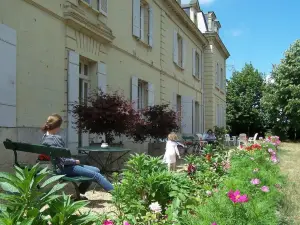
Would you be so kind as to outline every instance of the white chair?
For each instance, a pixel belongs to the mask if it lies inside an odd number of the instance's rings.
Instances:
[[[237,137],[236,136],[232,136],[233,145],[236,146],[237,144]]]
[[[248,142],[253,143],[257,143],[256,138],[257,140],[258,133],[255,133],[254,137],[249,137],[249,138]]]
[[[202,147],[206,145],[207,143],[208,145],[208,142],[203,140],[204,139],[204,135],[203,135],[199,133],[197,134],[196,134],[199,140],[200,146]]]
[[[234,140],[230,138],[230,135],[229,134],[225,134],[225,145],[226,143],[229,147],[231,142],[234,146]]]
[[[238,141],[238,146],[242,145],[241,144],[241,143],[246,144],[247,144],[247,137],[245,133],[241,133],[239,136]]]

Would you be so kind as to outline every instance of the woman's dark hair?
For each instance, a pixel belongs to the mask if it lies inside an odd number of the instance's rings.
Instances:
[[[212,129],[208,129],[207,133],[211,132],[212,134],[213,132],[213,130]]]
[[[49,116],[46,122],[41,128],[41,129],[45,134],[48,131],[55,129],[60,127],[62,123],[62,117],[58,114],[51,114],[53,115]]]

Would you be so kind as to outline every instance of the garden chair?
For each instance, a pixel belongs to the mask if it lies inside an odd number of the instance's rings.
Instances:
[[[195,135],[197,136],[199,140],[200,147],[199,151],[200,150],[207,144],[208,144],[208,142],[204,140],[202,139],[204,139],[202,134],[199,133]]]
[[[256,143],[258,141],[256,141],[258,134],[259,133],[255,133],[254,137],[249,137],[249,138],[248,142],[252,143]]]
[[[247,144],[247,137],[245,133],[241,133],[239,136],[238,141],[238,146],[240,147],[243,142],[244,145]]]
[[[234,142],[236,142],[232,139],[231,139],[229,134],[225,134],[225,144],[229,146],[230,146],[230,144],[231,142],[234,146]]]

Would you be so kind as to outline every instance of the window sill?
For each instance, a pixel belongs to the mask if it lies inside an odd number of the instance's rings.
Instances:
[[[201,81],[200,77],[198,77],[194,75],[193,74],[194,79],[198,81],[199,83]]]
[[[98,16],[100,15],[107,16],[107,15],[96,9],[91,6],[90,4],[83,0],[79,0],[79,4],[81,5],[93,13]]]
[[[140,44],[149,49],[152,49],[152,47],[144,41],[139,38],[136,38],[135,36],[135,38],[139,44]]]
[[[177,68],[181,70],[182,71],[185,69],[183,67],[179,65],[174,62],[173,62]]]

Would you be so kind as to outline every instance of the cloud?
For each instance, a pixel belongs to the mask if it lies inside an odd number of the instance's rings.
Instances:
[[[233,29],[231,30],[231,34],[233,37],[237,37],[242,35],[243,31],[240,29]]]

